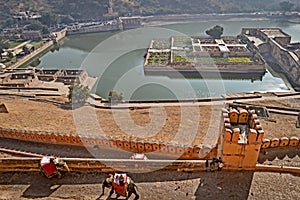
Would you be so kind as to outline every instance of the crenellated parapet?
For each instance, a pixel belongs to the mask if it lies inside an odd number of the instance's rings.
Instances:
[[[228,109],[224,109],[222,113],[223,126],[221,130],[221,137],[224,140],[221,140],[222,144],[218,144],[223,146],[222,151],[222,158],[226,167],[231,168],[255,168],[262,142],[264,134],[263,130],[257,115],[254,110],[235,107],[231,107]]]
[[[285,137],[269,139],[265,138],[263,139],[261,148],[264,149],[270,148],[283,147],[297,147],[297,149],[300,145],[300,139],[298,137],[294,136],[290,137],[291,138]]]
[[[71,145],[75,146],[90,147],[99,147],[105,149],[121,149],[129,152],[138,153],[152,153],[160,155],[164,154],[163,155],[185,159],[208,159],[216,157],[216,148],[210,149],[208,153],[204,147],[195,146],[183,145],[171,143],[167,143],[156,141],[146,141],[135,139],[129,139],[114,137],[104,136],[100,135],[96,136],[88,136],[71,133],[64,133],[41,131],[36,131],[20,130],[4,128],[0,128],[0,138],[5,138],[49,144]],[[203,151],[205,151],[205,157],[202,158]]]

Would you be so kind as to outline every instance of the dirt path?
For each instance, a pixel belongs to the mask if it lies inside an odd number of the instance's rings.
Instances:
[[[206,172],[198,173],[160,172],[155,172],[144,174],[130,174],[135,181],[138,187],[138,192],[143,200],[148,200],[160,199],[164,200],[183,199],[210,199],[214,200],[219,199],[295,199],[299,198],[300,190],[300,181],[299,177],[289,174],[253,172],[223,172],[210,173]],[[86,200],[98,199],[101,189],[101,183],[106,175],[102,173],[78,173],[68,174],[62,179],[57,179],[49,180],[36,173],[2,173],[0,179],[0,200],[13,199],[45,199],[50,200],[63,199]],[[106,193],[101,199],[106,199],[108,191],[107,188]]]

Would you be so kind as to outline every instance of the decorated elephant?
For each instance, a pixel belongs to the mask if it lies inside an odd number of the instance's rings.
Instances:
[[[136,190],[136,186],[132,179],[124,173],[117,173],[113,175],[111,174],[103,181],[102,188],[102,193],[100,197],[99,198],[104,195],[105,188],[109,188],[110,190],[110,192],[108,198],[109,200],[113,194],[114,193],[116,193],[117,198],[121,196],[127,197],[125,198],[128,199],[130,198],[133,193],[135,196],[134,200],[138,200],[139,198],[139,196]]]

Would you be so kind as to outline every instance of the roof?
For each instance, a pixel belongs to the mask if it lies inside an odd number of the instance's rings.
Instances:
[[[261,29],[261,33],[262,32],[268,36],[269,37],[289,37],[289,35],[285,33],[280,29]]]

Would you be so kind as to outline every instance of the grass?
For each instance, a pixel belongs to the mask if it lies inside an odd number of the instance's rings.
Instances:
[[[247,63],[252,62],[250,58],[246,57],[229,57],[228,60],[228,62],[232,62]]]
[[[36,49],[37,49],[43,45],[44,43],[44,41],[41,41],[37,42],[33,42],[29,43],[32,44],[35,48]]]
[[[154,39],[152,48],[155,49],[166,49],[170,48],[170,45],[168,41],[164,40],[155,40]]]
[[[12,64],[17,62],[17,58],[15,57],[14,56],[11,60],[3,63],[6,67],[10,66]]]
[[[204,57],[202,58],[197,58],[196,57],[195,62],[199,63],[203,62],[204,63],[210,63],[208,62],[217,63],[248,63],[252,62],[250,58],[246,57],[230,57],[226,58],[218,57]],[[173,62],[176,63],[193,62],[194,60],[185,56],[175,55],[173,59]]]
[[[23,42],[9,41],[8,44],[9,44],[9,48],[14,48],[23,43]]]
[[[175,63],[183,63],[192,62],[193,60],[185,56],[175,55],[174,54],[173,61]]]
[[[151,52],[149,57],[148,60],[148,64],[151,65],[156,64],[165,65],[169,62],[170,52]]]

